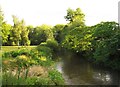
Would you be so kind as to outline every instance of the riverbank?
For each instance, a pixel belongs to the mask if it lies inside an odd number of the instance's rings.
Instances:
[[[30,47],[21,47],[18,49],[14,50],[6,51],[3,50],[2,61],[2,77],[3,77],[2,81],[2,85],[63,85],[64,83],[64,79],[62,77],[61,73],[59,72],[53,67],[55,63],[52,59],[52,52],[50,48],[48,47],[42,46],[40,47],[33,47],[31,50],[31,46],[29,50],[27,49]],[[7,49],[8,50],[8,46]]]

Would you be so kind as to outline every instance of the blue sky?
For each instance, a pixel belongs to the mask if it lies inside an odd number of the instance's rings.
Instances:
[[[64,17],[66,15],[66,11],[68,8],[75,9],[79,7],[83,12],[85,15],[86,25],[94,25],[102,21],[118,21],[118,1],[120,0],[0,0],[0,6],[1,6],[4,13],[5,19],[7,22],[8,23],[13,24],[12,19],[12,15],[16,15],[19,19],[24,19],[27,25],[33,25],[35,26],[43,24],[55,25],[58,24],[63,24],[67,23]]]

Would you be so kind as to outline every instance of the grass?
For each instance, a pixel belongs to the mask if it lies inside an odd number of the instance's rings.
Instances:
[[[28,50],[32,50],[30,49],[37,47],[35,46],[18,46],[20,47],[16,46],[2,46],[2,52],[6,52],[13,51],[17,50],[21,48],[27,48]]]
[[[13,51],[17,50],[21,48],[25,48],[29,50],[32,50],[30,49],[37,47],[35,46],[18,46],[20,47],[16,46],[2,46],[2,49],[0,51],[0,58],[1,60],[2,53],[6,52]]]
[[[32,50],[30,49],[37,47],[35,46],[18,46],[20,47],[16,46],[2,46],[2,49],[0,51],[0,66],[1,68],[2,60],[2,54],[5,52],[13,51],[17,50],[21,48],[25,48],[29,50]]]

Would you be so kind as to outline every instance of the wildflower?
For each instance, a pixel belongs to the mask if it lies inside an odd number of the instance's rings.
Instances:
[[[39,59],[42,61],[46,61],[46,57],[43,56]]]
[[[28,59],[28,57],[24,55],[20,55],[22,56],[19,56],[19,59],[27,61]]]

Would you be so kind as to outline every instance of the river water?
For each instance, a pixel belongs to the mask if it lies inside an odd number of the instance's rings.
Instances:
[[[57,62],[56,67],[58,71],[62,73],[63,77],[65,80],[66,85],[120,85],[120,79],[119,72],[111,70],[112,69],[108,69],[100,66],[95,66],[97,65],[92,64],[86,60],[84,59],[86,58],[81,58],[81,57],[77,55],[68,54],[64,53],[66,54],[62,54],[61,56],[57,56],[60,58],[60,61]]]

